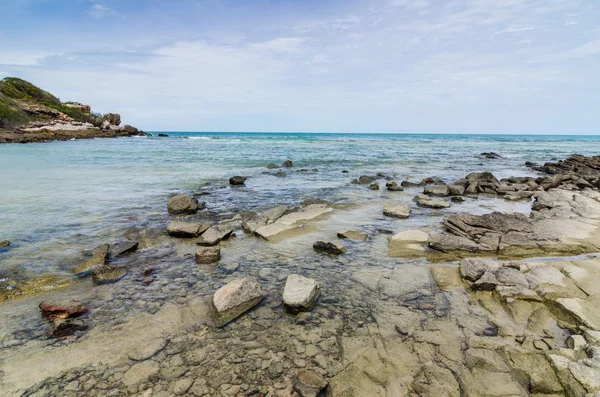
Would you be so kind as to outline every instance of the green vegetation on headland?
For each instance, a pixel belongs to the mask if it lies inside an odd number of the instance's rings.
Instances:
[[[120,126],[120,115],[111,113],[103,115],[91,111],[91,107],[77,102],[63,102],[52,94],[24,80],[14,77],[7,77],[0,81],[0,143],[13,142],[29,142],[100,137],[110,137],[127,136],[145,134],[128,125]]]

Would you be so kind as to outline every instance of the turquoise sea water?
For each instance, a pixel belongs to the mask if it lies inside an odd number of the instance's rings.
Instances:
[[[170,193],[206,191],[207,210],[223,216],[234,211],[282,203],[299,202],[308,198],[321,198],[338,201],[368,200],[380,194],[349,183],[360,175],[381,172],[391,175],[399,182],[406,179],[418,182],[423,177],[436,176],[451,181],[473,171],[490,170],[499,177],[536,175],[524,165],[525,161],[543,162],[575,153],[597,156],[600,146],[600,136],[436,135],[408,134],[260,133],[197,133],[167,132],[171,137],[100,139],[28,144],[0,144],[0,240],[12,240],[10,249],[0,251],[0,268],[19,266],[35,271],[50,269],[60,272],[62,260],[105,241],[118,238],[129,227],[165,223],[166,205]],[[293,160],[294,166],[285,178],[274,177],[265,166],[271,162],[279,164],[288,159]],[[234,175],[249,176],[244,193],[227,187],[228,178]],[[490,151],[503,155],[499,160],[481,159],[477,154]]]

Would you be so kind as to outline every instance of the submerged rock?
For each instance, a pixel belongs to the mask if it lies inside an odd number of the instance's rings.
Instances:
[[[503,158],[500,154],[493,152],[483,152],[479,155],[488,159],[498,159]]]
[[[123,268],[114,266],[106,266],[106,265],[98,268],[92,272],[92,277],[93,281],[97,284],[104,284],[113,283],[119,280],[127,274],[127,270]]]
[[[202,234],[200,238],[195,244],[206,246],[213,246],[217,244],[221,241],[228,238],[233,232],[233,230],[230,226],[224,225],[216,225],[209,228]]]
[[[242,186],[244,185],[247,178],[242,176],[234,176],[229,179],[229,184],[232,186]]]
[[[387,216],[399,218],[404,219],[409,217],[411,212],[410,205],[405,203],[385,203],[383,210],[383,214]]]
[[[337,237],[344,239],[349,239],[359,241],[363,241],[368,239],[368,235],[365,233],[360,232],[353,230],[345,230],[337,233]]]
[[[265,167],[268,169],[276,169],[280,167],[276,164],[272,163],[269,164]]]
[[[134,252],[138,249],[140,243],[136,241],[124,240],[110,245],[109,252],[109,258],[116,258],[120,256]]]
[[[283,293],[283,300],[285,305],[291,309],[299,311],[307,310],[311,308],[319,296],[321,288],[319,283],[312,279],[296,274],[290,274],[287,278]]]
[[[88,274],[97,268],[104,265],[108,257],[109,245],[105,244],[95,249],[93,253],[92,257],[74,268],[73,271],[76,275],[81,276]]]
[[[286,177],[287,175],[287,173],[283,171],[279,171],[274,175],[277,177]]]
[[[4,240],[6,241],[0,241],[0,249],[3,248],[7,247],[11,245],[11,242],[8,240]]]
[[[215,310],[214,318],[217,326],[221,327],[225,325],[258,304],[264,298],[259,283],[255,280],[249,277],[242,277],[234,280],[218,289],[213,296],[212,302]]]
[[[405,189],[401,186],[400,186],[395,182],[387,182],[386,185],[386,189],[389,191],[402,191]]]
[[[48,301],[42,301],[39,305],[39,307],[42,311],[50,320],[59,319],[63,319],[71,317],[75,317],[85,313],[88,309],[86,306],[77,301],[56,301],[50,300]]]
[[[295,391],[302,397],[317,397],[322,390],[326,387],[328,383],[322,375],[314,371],[301,369],[298,373],[293,382],[293,386]]]
[[[358,183],[361,184],[370,184],[374,182],[374,178],[369,176],[363,175],[358,178]]]
[[[194,222],[170,221],[167,226],[167,231],[170,236],[183,238],[187,238],[196,237],[205,232],[210,226]]]
[[[369,185],[369,189],[372,190],[379,190],[380,187],[378,183],[371,183],[373,184]]]
[[[287,160],[282,163],[282,167],[288,167],[288,168],[293,166],[293,164],[291,160]]]
[[[204,208],[204,202],[200,203],[194,198],[187,195],[176,195],[170,198],[168,202],[168,212],[173,215],[186,214],[192,214],[203,208]]]
[[[216,262],[220,260],[220,253],[221,249],[217,246],[210,247],[204,247],[198,250],[195,254],[195,261],[199,264],[208,264]]]
[[[339,244],[334,243],[330,242],[318,241],[313,244],[313,249],[317,252],[330,255],[339,255],[348,252],[346,248]]]

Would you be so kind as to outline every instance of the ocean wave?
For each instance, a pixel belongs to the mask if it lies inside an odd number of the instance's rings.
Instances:
[[[187,137],[187,139],[194,140],[213,140],[213,138],[209,137]]]

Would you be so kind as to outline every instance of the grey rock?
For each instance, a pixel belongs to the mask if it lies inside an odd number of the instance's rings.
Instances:
[[[196,237],[205,232],[210,226],[194,222],[170,221],[167,226],[167,233],[173,237],[186,238]]]
[[[474,282],[481,278],[485,272],[492,272],[496,271],[500,267],[499,263],[491,259],[487,258],[467,258],[460,261],[459,266],[459,270],[461,277],[469,281]]]
[[[507,267],[502,267],[496,271],[495,275],[498,281],[502,284],[508,286],[514,286],[518,287],[529,288],[529,283],[525,275],[518,270],[513,268]]]
[[[207,247],[204,247],[198,250],[195,254],[195,259],[196,263],[201,264],[208,264],[213,263],[219,261],[221,257],[220,255],[221,249],[217,246],[211,246]]]
[[[175,195],[169,199],[168,204],[168,212],[173,215],[186,214],[192,214],[203,208],[204,208],[204,203],[198,203],[197,199],[193,198],[188,195]]]
[[[432,198],[426,195],[422,194],[417,194],[414,199],[418,206],[428,208],[439,209],[446,208],[450,207],[450,202],[444,199],[440,198]]]
[[[471,286],[473,290],[486,291],[491,291],[495,290],[499,283],[494,273],[490,271],[486,272]]]
[[[294,310],[303,311],[310,309],[313,306],[319,295],[321,290],[320,284],[314,280],[297,274],[290,274],[287,278],[283,293],[283,301],[286,306]]]
[[[140,243],[136,241],[124,240],[110,245],[108,254],[111,259],[116,258],[120,256],[134,252],[138,249]]]
[[[374,182],[374,178],[369,176],[364,175],[359,177],[358,182],[360,184],[370,184]]]
[[[247,178],[242,176],[234,176],[229,179],[229,184],[232,186],[243,186]]]
[[[264,298],[259,283],[255,280],[249,277],[242,277],[234,280],[218,289],[213,296],[212,302],[215,310],[215,321],[219,327],[224,325],[236,318],[258,304]]]
[[[448,186],[446,185],[427,185],[424,190],[424,194],[429,194],[435,196],[440,196],[444,197],[449,195],[450,194],[450,190]]]
[[[465,191],[465,187],[460,185],[454,184],[449,184],[451,185],[447,185],[449,190],[449,194],[452,196],[460,196],[464,195]]]
[[[387,182],[386,185],[387,190],[390,191],[402,191],[405,189],[401,186],[400,186],[395,182]]]
[[[357,241],[363,241],[368,239],[368,235],[365,233],[360,232],[353,230],[345,230],[337,233],[337,237],[344,239],[349,239]]]
[[[206,246],[213,246],[217,244],[221,241],[228,238],[233,232],[233,230],[230,226],[226,225],[214,225],[209,228],[202,234],[200,238],[195,244]]]
[[[288,168],[293,166],[293,164],[291,160],[287,160],[282,163],[282,167],[286,167]]]
[[[94,250],[92,257],[75,267],[73,270],[74,273],[79,276],[83,276],[87,275],[97,268],[104,265],[108,257],[109,244],[104,244]]]
[[[314,371],[301,369],[298,373],[293,382],[293,386],[295,391],[302,397],[317,397],[322,390],[326,388],[328,383],[322,375]]]
[[[123,268],[114,266],[109,266],[105,265],[99,267],[92,272],[92,278],[95,284],[105,284],[117,282],[119,280],[127,274],[127,270]]]
[[[410,204],[404,203],[385,203],[383,210],[383,214],[387,216],[399,218],[404,219],[409,217],[411,212]]]

